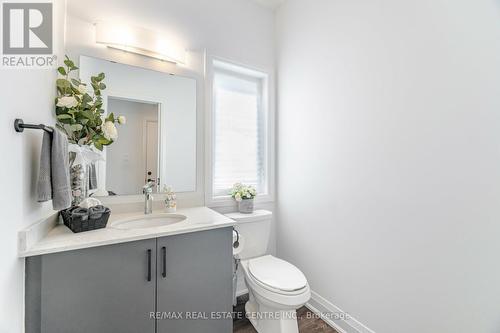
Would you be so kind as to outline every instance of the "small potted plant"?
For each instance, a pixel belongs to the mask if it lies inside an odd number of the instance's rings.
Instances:
[[[235,183],[230,193],[231,197],[235,199],[238,204],[238,209],[240,213],[249,214],[253,212],[254,208],[254,199],[257,194],[256,190],[253,186],[241,184],[242,183]]]
[[[165,195],[165,202],[164,200],[165,206],[165,212],[168,213],[175,213],[176,211],[177,204],[176,195],[174,191],[173,190],[172,186],[166,185],[165,185],[163,189],[163,191]]]

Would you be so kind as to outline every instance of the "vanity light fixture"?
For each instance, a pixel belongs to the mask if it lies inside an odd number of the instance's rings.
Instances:
[[[96,32],[96,42],[105,45],[110,48],[120,49],[125,51],[178,64],[184,64],[186,53],[185,49],[163,35],[159,33],[142,28],[107,22],[99,22],[95,24]]]

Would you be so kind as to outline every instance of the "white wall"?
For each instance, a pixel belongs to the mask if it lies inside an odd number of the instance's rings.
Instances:
[[[272,33],[274,26],[273,12],[249,0],[170,0],[166,1],[150,0],[110,0],[106,1],[94,0],[81,1],[75,0],[68,0],[68,14],[81,20],[93,23],[100,20],[121,22],[161,32],[169,35],[173,40],[177,40],[191,51],[200,51],[206,49],[208,53],[228,58],[232,60],[261,67],[274,67],[274,37]],[[72,48],[83,41],[69,40]],[[71,26],[69,26],[68,37],[71,33]]]
[[[2,189],[0,196],[0,209],[2,213],[2,224],[0,234],[0,333],[22,332],[23,328],[24,288],[24,260],[17,259],[17,231],[52,213],[51,202],[40,204],[36,202],[36,183],[42,135],[40,131],[27,130],[22,134],[14,132],[13,123],[15,118],[23,118],[25,122],[54,124],[54,100],[56,91],[55,87],[56,71],[39,69],[0,69],[0,135],[2,163],[0,169],[0,182]],[[64,54],[64,20],[65,0],[54,0],[55,53],[61,62]]]
[[[500,2],[496,0],[393,0],[371,1],[291,0],[278,11],[279,135],[278,203],[279,209],[278,254],[296,264],[306,273],[312,289],[377,332],[413,333],[496,332],[500,330],[500,269],[498,257],[500,250]]]

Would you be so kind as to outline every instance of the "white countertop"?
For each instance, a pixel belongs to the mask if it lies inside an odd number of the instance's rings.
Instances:
[[[112,224],[136,217],[145,217],[143,213],[121,213],[116,214],[112,212],[106,228],[86,232],[74,233],[64,225],[56,223],[54,217],[37,223],[19,232],[19,257],[26,257],[93,247],[173,235],[208,230],[232,226],[237,223],[233,220],[206,207],[197,207],[193,208],[178,209],[176,213],[188,217],[180,222],[164,226],[136,229],[114,229]],[[158,212],[147,217],[158,217],[169,214]]]

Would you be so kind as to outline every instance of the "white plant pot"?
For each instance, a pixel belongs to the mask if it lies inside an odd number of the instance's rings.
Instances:
[[[176,207],[172,207],[168,208],[165,208],[165,213],[175,213],[176,211]]]
[[[245,214],[249,214],[253,213],[254,207],[254,199],[244,199],[238,202],[238,208],[239,212]]]

